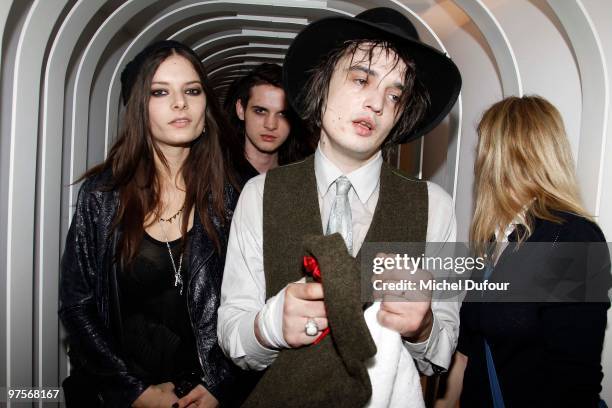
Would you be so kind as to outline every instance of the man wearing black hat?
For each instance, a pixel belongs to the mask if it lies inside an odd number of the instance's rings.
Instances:
[[[321,136],[315,156],[254,178],[245,186],[234,215],[228,247],[218,325],[219,340],[224,351],[242,368],[260,370],[272,365],[246,405],[265,406],[271,401],[299,406],[333,402],[337,406],[423,406],[413,359],[421,372],[429,374],[447,369],[456,343],[458,328],[458,304],[449,302],[380,302],[361,312],[360,293],[351,293],[351,288],[359,290],[359,268],[353,262],[364,242],[453,242],[456,230],[452,200],[439,186],[404,176],[383,163],[381,149],[416,139],[435,127],[448,113],[458,97],[462,78],[453,62],[442,53],[418,41],[415,29],[403,15],[385,7],[361,12],[356,18],[330,17],[310,24],[296,37],[287,54],[284,66],[285,87],[292,106]],[[312,255],[319,261],[324,283],[302,281],[302,255]],[[322,339],[321,333],[329,327],[332,334]],[[325,370],[325,381],[316,374]]]

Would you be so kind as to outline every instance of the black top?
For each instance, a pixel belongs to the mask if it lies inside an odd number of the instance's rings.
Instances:
[[[260,174],[252,165],[249,161],[245,159],[245,163],[244,168],[239,171],[240,185],[243,186],[252,178]]]
[[[600,363],[609,302],[591,303],[535,303],[498,303],[464,302],[461,309],[461,320],[458,350],[468,357],[461,398],[461,407],[492,407],[492,403],[484,344],[485,337],[490,346],[502,394],[506,407],[597,407],[603,375]],[[596,225],[581,217],[565,213],[558,213],[564,220],[563,224],[537,219],[533,233],[526,242],[605,242],[605,237]],[[521,256],[520,252],[504,251],[490,279],[495,282],[495,275],[503,273],[502,260],[506,265],[509,258],[515,258],[524,264],[533,261]],[[609,268],[609,259],[606,254],[608,277],[605,281],[606,289],[610,287]],[[526,264],[524,269],[504,272],[524,273],[529,268]]]
[[[120,203],[120,192],[112,187],[115,182],[110,168],[86,178],[80,188],[62,259],[59,289],[59,315],[66,330],[71,366],[69,381],[80,385],[76,390],[83,390],[82,384],[87,383],[90,388],[83,397],[92,396],[96,401],[102,397],[104,407],[128,408],[148,386],[127,364],[122,345],[123,334],[118,278],[121,273],[118,262],[120,229],[115,228],[114,222]],[[200,365],[204,370],[200,379],[203,384],[222,404],[235,397],[239,370],[223,353],[217,342],[217,309],[219,305],[223,267],[231,218],[240,192],[226,181],[223,193],[224,217],[219,217],[209,210],[207,216],[221,243],[218,251],[196,209],[189,239],[188,264],[189,280],[186,301],[196,340]],[[78,403],[74,406],[95,406],[90,403]]]
[[[195,371],[200,371],[199,366],[195,339],[188,312],[186,298],[188,255],[184,253],[181,271],[184,289],[181,294],[175,283],[174,270],[166,243],[158,241],[145,233],[131,271],[119,274],[119,285],[121,296],[121,312],[124,330],[124,344],[130,367],[144,380],[153,384],[157,384],[170,381],[177,383],[178,379]],[[176,267],[180,266],[181,241],[177,240],[169,242]]]

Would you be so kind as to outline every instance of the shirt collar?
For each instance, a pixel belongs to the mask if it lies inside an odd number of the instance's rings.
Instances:
[[[526,224],[525,216],[531,202],[529,204],[525,204],[522,209],[505,228],[504,232],[504,239],[507,240],[510,235],[515,231],[517,225],[522,225]],[[495,234],[496,238],[499,238],[500,234],[499,229],[496,229]]]
[[[381,152],[379,150],[369,161],[357,169],[345,175],[351,183],[360,201],[365,204],[379,184],[382,163],[383,161]],[[342,171],[325,156],[321,150],[319,145],[316,150],[315,155],[315,173],[318,191],[321,196],[324,196],[337,178],[343,175]]]

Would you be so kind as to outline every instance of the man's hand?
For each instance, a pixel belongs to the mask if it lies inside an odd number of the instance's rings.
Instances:
[[[186,395],[177,401],[179,402],[172,406],[174,408],[214,408],[219,406],[219,402],[203,385],[198,385]]]
[[[169,382],[150,386],[136,399],[132,405],[133,408],[168,408],[178,401],[178,397],[174,393],[174,384]]]
[[[403,337],[412,342],[421,342],[427,340],[430,334],[433,321],[433,315],[431,309],[431,291],[420,289],[420,282],[431,280],[433,276],[427,271],[419,269],[414,271],[403,269],[387,269],[381,274],[374,277],[381,280],[385,283],[402,283],[406,285],[413,281],[413,289],[407,290],[393,290],[387,289],[376,293],[377,297],[381,297],[382,301],[377,317],[381,325],[397,332]],[[377,257],[394,257],[394,254],[377,254]]]
[[[313,343],[318,336],[308,336],[305,332],[305,326],[309,318],[313,319],[318,327],[319,331],[326,329],[328,325],[324,303],[323,286],[319,283],[292,283],[286,287],[283,312],[283,335],[285,340],[290,347],[299,347]]]

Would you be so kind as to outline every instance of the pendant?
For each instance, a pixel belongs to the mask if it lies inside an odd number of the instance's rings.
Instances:
[[[183,281],[180,272],[176,271],[175,272],[175,280],[174,285],[175,287],[179,287],[179,294],[182,295],[183,285]]]

